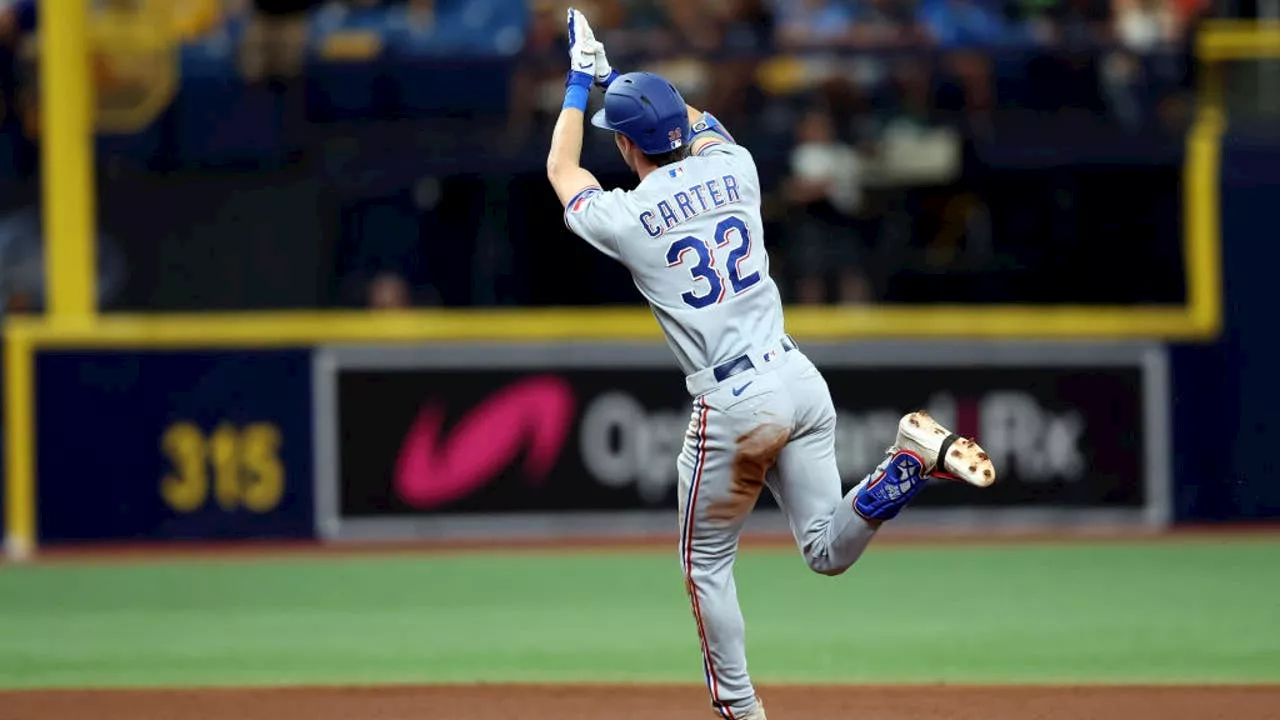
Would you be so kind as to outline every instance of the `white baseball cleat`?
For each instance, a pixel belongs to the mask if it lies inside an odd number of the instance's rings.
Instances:
[[[978,487],[987,487],[994,483],[996,476],[994,465],[984,450],[973,440],[960,437],[942,426],[924,411],[917,411],[906,415],[900,420],[896,445],[901,449],[917,453],[925,466],[926,474],[937,477],[960,480]]]

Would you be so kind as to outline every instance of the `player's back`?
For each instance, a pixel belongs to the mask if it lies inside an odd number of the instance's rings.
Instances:
[[[651,306],[684,372],[692,373],[756,349],[766,348],[778,342],[784,332],[781,299],[770,274],[760,211],[761,195],[757,170],[749,151],[738,145],[726,142],[704,146],[699,155],[655,169],[632,191],[588,192],[570,202],[565,215],[570,228],[630,269],[637,287]]]

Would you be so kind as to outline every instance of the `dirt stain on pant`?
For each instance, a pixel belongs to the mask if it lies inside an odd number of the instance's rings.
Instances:
[[[727,521],[741,517],[752,510],[764,486],[766,474],[776,461],[778,456],[789,440],[790,430],[784,426],[773,424],[764,424],[757,427],[736,439],[734,457],[732,463],[732,485],[726,498],[708,506],[707,517],[712,520]]]

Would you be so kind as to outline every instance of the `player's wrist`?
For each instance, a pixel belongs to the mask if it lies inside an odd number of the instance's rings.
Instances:
[[[588,102],[591,87],[595,77],[589,73],[574,70],[567,74],[565,96],[562,109],[572,108],[585,112]]]
[[[611,69],[605,78],[596,78],[596,84],[600,86],[603,89],[607,90],[612,83],[621,75],[616,69]]]

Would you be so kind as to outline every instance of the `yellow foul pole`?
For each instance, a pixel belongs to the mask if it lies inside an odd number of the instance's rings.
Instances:
[[[87,0],[40,0],[38,24],[40,75],[40,139],[43,187],[43,213],[46,249],[46,313],[52,322],[91,320],[97,310],[96,237],[96,208],[93,173],[94,153]]]
[[[40,103],[39,114],[44,241],[46,321],[52,325],[88,325],[97,313],[96,209],[94,183],[92,96],[89,67],[88,0],[39,0],[38,17]],[[5,492],[5,554],[11,559],[22,559],[32,554],[38,537],[34,423],[34,348],[27,333],[8,328],[5,346]]]

